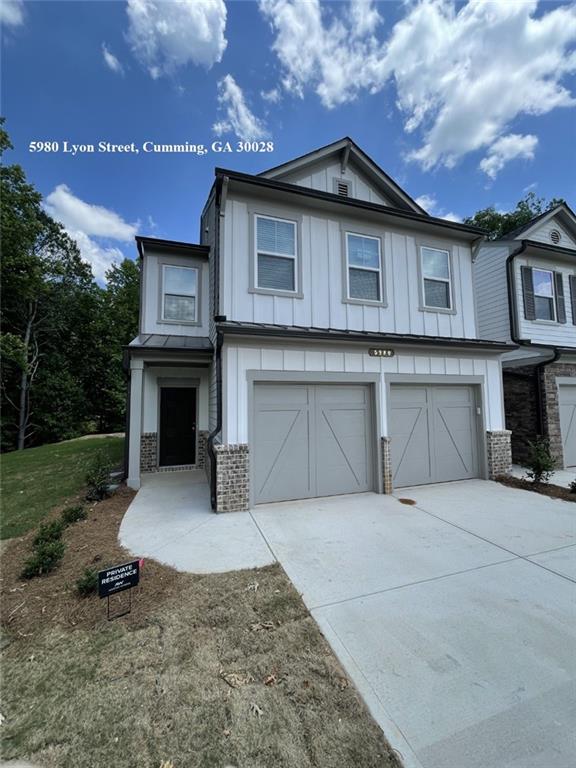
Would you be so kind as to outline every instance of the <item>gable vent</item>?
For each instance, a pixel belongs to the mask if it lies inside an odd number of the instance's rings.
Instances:
[[[559,243],[561,239],[561,235],[559,231],[555,229],[552,229],[550,233],[550,239],[552,243],[557,244]]]
[[[348,197],[350,192],[349,187],[349,182],[345,181],[338,180],[336,184],[336,193],[340,196]]]

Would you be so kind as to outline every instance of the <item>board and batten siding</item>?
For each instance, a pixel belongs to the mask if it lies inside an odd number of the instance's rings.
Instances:
[[[317,165],[307,167],[305,171],[295,171],[280,178],[282,182],[306,187],[325,192],[334,193],[334,178],[352,183],[349,196],[373,203],[384,205],[391,205],[390,201],[373,187],[363,174],[355,169],[352,164],[349,164],[343,176],[341,172],[341,167],[339,163],[318,163]]]
[[[576,326],[573,322],[570,294],[569,275],[576,275],[576,269],[563,262],[555,262],[549,258],[545,259],[521,255],[516,257],[514,261],[515,273],[515,284],[518,313],[518,325],[519,337],[536,343],[557,346],[576,347]],[[521,266],[525,266],[558,272],[563,275],[563,281],[566,315],[566,324],[549,321],[535,320],[527,320],[524,312],[523,293],[521,277]]]
[[[471,376],[482,377],[484,416],[487,430],[504,430],[503,402],[500,363],[498,359],[459,355],[399,352],[392,358],[378,358],[369,356],[366,348],[357,351],[349,346],[316,346],[312,349],[299,346],[225,344],[223,359],[223,372],[225,384],[223,396],[223,443],[248,443],[248,371],[279,371],[292,372],[375,373],[380,375],[379,395],[380,405],[380,435],[388,436],[386,392],[386,374],[426,375],[435,376]]]
[[[508,304],[508,289],[506,269],[506,261],[509,254],[508,247],[501,245],[483,245],[473,268],[473,275],[476,299],[478,326],[478,336],[483,339],[505,341],[509,341],[511,337],[510,330],[510,320]]]
[[[221,265],[221,312],[234,321],[352,330],[462,338],[476,338],[476,331],[471,252],[467,245],[448,240],[428,239],[431,245],[452,247],[454,313],[420,310],[418,256],[417,239],[407,230],[391,229],[347,216],[346,227],[361,234],[380,235],[382,242],[386,306],[343,302],[344,257],[341,222],[338,218],[295,208],[267,206],[265,202],[229,199],[226,210]],[[302,268],[301,298],[250,292],[250,261],[255,256],[250,251],[250,229],[253,210],[266,214],[302,218],[300,235]],[[419,241],[428,242],[426,237],[418,237]]]

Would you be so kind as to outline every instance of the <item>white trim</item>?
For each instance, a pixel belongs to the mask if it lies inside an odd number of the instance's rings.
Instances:
[[[383,301],[383,284],[382,275],[383,271],[381,238],[353,231],[345,230],[345,237],[346,263],[346,296],[348,300],[358,301],[363,303],[380,305]],[[377,268],[356,266],[349,263],[348,235],[376,241],[378,246],[379,267]],[[378,282],[379,295],[377,299],[370,299],[365,297],[353,296],[350,295],[350,269],[357,269],[372,272],[377,272],[379,277]]]
[[[452,269],[450,254],[450,250],[433,246],[420,245],[421,282],[423,307],[427,309],[438,310],[453,310],[453,304]],[[425,273],[423,258],[423,249],[441,252],[446,255],[448,268],[448,278],[430,277],[426,276]],[[436,282],[440,282],[448,284],[449,298],[449,305],[440,307],[426,304],[426,299],[425,280]]]
[[[538,317],[536,303],[534,300],[535,321],[538,322],[557,323],[556,296],[555,274],[553,270],[536,267],[532,267],[532,283],[534,298],[536,301],[536,297],[551,300],[552,304],[552,317],[548,318]],[[539,272],[549,274],[552,288],[552,296],[538,294],[536,291],[534,275],[535,271]]]
[[[198,301],[200,274],[200,270],[196,267],[183,266],[174,264],[170,264],[162,263],[162,270],[161,295],[161,322],[175,322],[181,324],[191,323],[198,324]],[[166,283],[165,278],[165,272],[168,268],[172,269],[196,271],[196,289],[195,293],[183,291],[179,293],[168,293],[171,296],[194,297],[194,320],[185,320],[165,317],[165,300],[167,293],[165,287]]]
[[[256,290],[260,290],[273,291],[285,295],[292,296],[298,293],[299,289],[298,280],[298,225],[297,221],[277,216],[273,216],[256,213],[254,215],[254,251],[253,255],[254,271],[254,285]],[[267,219],[273,221],[278,221],[292,224],[294,229],[294,255],[258,249],[258,232],[257,219]],[[294,289],[282,289],[259,285],[259,271],[258,258],[259,254],[276,258],[292,259],[294,263],[294,268],[293,272],[294,280]]]

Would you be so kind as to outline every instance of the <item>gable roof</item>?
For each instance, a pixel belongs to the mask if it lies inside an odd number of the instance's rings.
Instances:
[[[391,200],[395,207],[428,216],[427,212],[412,198],[371,158],[349,137],[345,137],[337,141],[319,148],[289,161],[257,174],[264,178],[281,180],[287,175],[331,157],[338,158],[344,170],[351,159],[355,164],[386,197]]]
[[[500,240],[521,239],[530,239],[529,236],[537,225],[541,225],[550,219],[558,216],[561,224],[567,228],[576,239],[576,215],[566,203],[560,203],[560,204],[536,216],[527,223],[504,235],[499,238]]]

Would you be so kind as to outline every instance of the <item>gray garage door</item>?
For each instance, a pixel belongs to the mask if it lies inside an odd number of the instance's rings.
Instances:
[[[474,478],[479,476],[479,455],[475,392],[473,387],[457,386],[391,385],[391,448],[393,472],[393,483],[395,487]]]
[[[255,502],[259,503],[367,491],[373,489],[373,447],[370,390],[366,385],[349,385],[257,384],[254,395],[254,436],[252,450],[254,461],[253,473]]]
[[[559,396],[560,418],[564,455],[564,463],[566,467],[571,467],[576,466],[576,383],[574,384],[560,385],[559,390]]]

